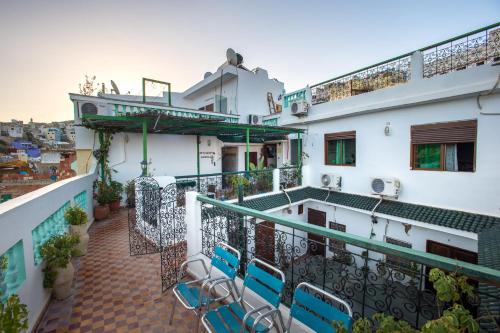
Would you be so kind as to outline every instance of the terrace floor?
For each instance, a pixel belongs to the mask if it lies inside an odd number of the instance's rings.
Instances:
[[[168,317],[172,308],[173,296],[171,292],[161,293],[159,254],[146,255],[133,257],[129,255],[129,244],[127,211],[123,209],[106,220],[94,223],[89,230],[90,238],[87,255],[74,259],[75,273],[73,296],[63,301],[51,300],[46,312],[35,332],[194,332],[195,314],[178,306],[172,327],[168,325]]]

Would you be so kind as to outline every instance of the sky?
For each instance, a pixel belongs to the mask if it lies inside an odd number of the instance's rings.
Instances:
[[[98,76],[96,81],[107,83],[113,78],[122,92],[140,93],[142,76],[171,82],[173,91],[183,91],[203,78],[204,72],[215,71],[225,60],[225,51],[229,46],[242,54],[246,68],[261,67],[267,69],[270,75],[285,83],[285,90],[291,91],[394,57],[478,28],[500,21],[500,0],[431,0],[301,1],[246,1],[234,0],[166,1],[88,0],[82,1],[0,0],[0,121],[7,121],[13,118],[26,121],[61,121],[73,118],[73,109],[67,93],[79,93],[78,84],[84,81],[85,74]]]

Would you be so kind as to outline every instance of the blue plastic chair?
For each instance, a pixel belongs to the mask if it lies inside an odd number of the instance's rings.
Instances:
[[[203,308],[213,302],[221,301],[231,295],[235,299],[236,299],[233,293],[234,281],[240,262],[241,255],[239,251],[232,247],[224,243],[220,243],[215,246],[209,269],[202,258],[184,261],[180,267],[178,281],[181,281],[182,276],[185,266],[196,262],[200,262],[204,270],[206,275],[199,279],[177,283],[172,290],[175,296],[173,308],[170,317],[169,324],[172,325],[173,318],[177,302],[178,300],[187,310],[193,310],[197,316],[196,333],[198,330],[200,317]],[[210,288],[216,282],[226,284],[226,289],[227,293],[218,297],[213,297]],[[213,274],[213,268],[217,268],[223,275],[214,277]],[[236,289],[236,295],[238,296]]]
[[[240,297],[232,303],[220,306],[213,310],[207,311],[202,317],[202,323],[208,332],[226,333],[241,332],[266,332],[275,327],[279,327],[276,323],[275,319],[279,316],[280,323],[283,328],[283,322],[279,313],[279,307],[285,283],[285,277],[283,272],[260,260],[253,258],[247,266],[247,271],[243,282],[243,286]],[[245,293],[246,289],[251,290],[265,301],[265,305],[259,307],[255,307],[249,304],[245,299]],[[257,264],[262,267],[279,275],[279,278],[263,269],[258,267]],[[218,281],[211,287],[215,288]]]
[[[331,294],[306,282],[301,282],[296,288],[294,294],[286,332],[290,332],[292,321],[296,319],[314,331],[324,333],[331,332],[335,332],[332,321],[340,321],[349,332],[353,323],[353,315],[352,310],[346,302],[338,297]],[[311,291],[321,295],[325,298],[331,300],[330,304],[312,294]],[[341,304],[346,309],[347,313],[340,310],[331,304]]]

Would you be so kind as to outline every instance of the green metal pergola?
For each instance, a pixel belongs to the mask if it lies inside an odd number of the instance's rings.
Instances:
[[[297,133],[298,142],[298,168],[302,167],[301,148],[301,135],[305,130],[295,128],[275,126],[255,125],[223,122],[223,120],[202,118],[189,118],[166,115],[159,112],[148,112],[144,113],[122,116],[88,115],[83,115],[81,126],[98,132],[101,139],[103,132],[120,133],[118,132],[142,133],[143,151],[143,159],[144,167],[143,174],[147,174],[147,138],[148,134],[160,134],[193,135],[197,136],[197,174],[200,175],[199,136],[215,136],[223,141],[240,142],[246,142],[246,171],[249,171],[250,157],[249,147],[251,142],[263,142],[285,139],[288,134]]]

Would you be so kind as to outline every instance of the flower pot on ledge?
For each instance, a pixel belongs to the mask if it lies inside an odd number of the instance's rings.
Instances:
[[[74,268],[71,262],[64,268],[56,268],[57,277],[54,283],[53,292],[57,300],[61,300],[65,299],[71,295],[71,291],[74,274]]]
[[[100,221],[106,219],[109,215],[110,211],[108,203],[104,205],[98,205],[94,207],[94,216],[95,220]]]
[[[109,208],[110,212],[115,212],[119,210],[120,208],[120,200],[116,200],[109,203]]]

